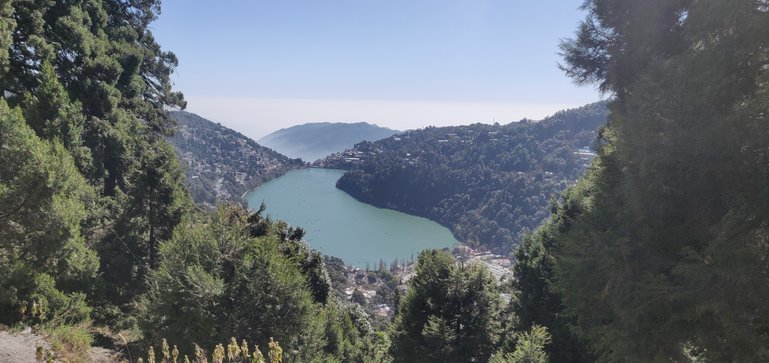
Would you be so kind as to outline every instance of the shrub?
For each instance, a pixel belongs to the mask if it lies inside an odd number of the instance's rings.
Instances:
[[[89,354],[92,342],[92,336],[84,326],[80,325],[61,325],[50,330],[51,340],[51,345],[56,355],[58,361],[67,362],[90,362],[91,359]]]

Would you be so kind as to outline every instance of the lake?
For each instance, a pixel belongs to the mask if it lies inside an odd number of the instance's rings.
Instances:
[[[280,177],[263,184],[246,195],[249,208],[256,211],[263,201],[267,207],[265,213],[275,219],[283,220],[291,225],[305,228],[305,239],[313,248],[325,254],[342,258],[347,264],[363,267],[368,263],[375,269],[381,259],[389,264],[394,260],[415,259],[420,251],[426,249],[450,247],[458,242],[448,229],[430,220],[392,210],[379,208],[358,201],[336,187],[336,182],[345,172],[340,170],[310,168],[292,171]]]

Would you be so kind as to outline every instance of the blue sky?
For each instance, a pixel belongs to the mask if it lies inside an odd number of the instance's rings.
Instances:
[[[256,138],[278,129],[300,123],[328,121],[353,122],[364,121],[399,129],[498,121],[504,123],[527,117],[537,119],[561,109],[599,100],[599,93],[593,88],[576,87],[557,69],[559,40],[571,36],[584,15],[578,8],[582,0],[535,1],[501,0],[319,0],[227,1],[165,0],[160,18],[151,27],[162,48],[175,52],[181,61],[173,80],[190,102],[187,109]]]

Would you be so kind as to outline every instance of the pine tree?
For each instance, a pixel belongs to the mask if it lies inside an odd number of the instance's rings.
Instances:
[[[395,361],[424,362],[443,362],[487,361],[496,347],[498,336],[498,317],[499,297],[495,284],[487,270],[479,265],[473,265],[463,268],[446,253],[434,250],[420,252],[417,264],[416,273],[410,284],[409,292],[403,298],[393,325],[391,353]]]
[[[89,312],[84,299],[95,277],[98,261],[93,251],[88,248],[81,232],[81,224],[87,216],[87,206],[93,203],[94,195],[77,170],[71,157],[60,143],[42,140],[28,127],[19,110],[10,110],[4,101],[0,100],[0,198],[0,311],[3,322],[9,324],[24,318],[40,320],[54,318],[60,321],[77,322],[87,318]]]
[[[248,212],[237,206],[223,206],[211,215],[201,215],[192,220],[186,220],[175,230],[172,238],[160,245],[158,268],[149,272],[149,290],[142,302],[141,324],[150,341],[158,341],[163,337],[172,337],[180,341],[193,341],[208,347],[235,335],[252,341],[267,341],[271,336],[299,353],[299,359],[312,360],[322,356],[325,340],[322,332],[325,323],[321,305],[314,302],[299,265],[280,251],[281,228],[276,224],[268,224],[266,236],[251,238]]]
[[[503,343],[507,349],[512,349],[516,344],[515,340],[518,333],[527,331],[536,325],[546,327],[550,333],[553,343],[546,348],[552,360],[559,362],[583,362],[594,361],[587,343],[578,338],[568,327],[575,323],[568,315],[554,284],[556,261],[553,255],[553,250],[556,245],[559,230],[570,223],[568,216],[576,213],[576,206],[562,206],[554,205],[552,209],[553,215],[534,232],[525,236],[516,250],[512,286],[515,296],[505,313],[512,318],[509,324],[505,327],[507,340]]]
[[[580,205],[571,222],[562,226],[554,254],[557,260],[555,285],[568,308],[575,314],[577,331],[600,349],[601,361],[686,361],[693,352],[709,361],[763,361],[769,359],[767,327],[769,285],[762,276],[769,260],[764,247],[768,221],[766,180],[769,173],[765,117],[769,114],[767,52],[769,40],[769,13],[761,1],[666,1],[594,0],[585,3],[589,18],[581,24],[576,38],[563,44],[566,72],[580,83],[596,82],[615,97],[597,161],[583,182],[564,198],[564,204]]]
[[[9,57],[9,48],[13,41],[13,30],[16,26],[16,22],[12,15],[14,10],[12,4],[12,0],[0,0],[0,84],[4,83],[7,76],[10,62]]]
[[[133,176],[131,194],[133,198],[131,206],[127,211],[128,215],[133,218],[134,230],[146,231],[146,249],[150,268],[157,268],[158,262],[157,253],[159,242],[170,239],[174,227],[181,221],[184,215],[191,206],[191,201],[183,186],[184,175],[178,162],[174,151],[170,145],[165,143],[156,145],[146,152],[138,173]],[[144,220],[136,226],[135,217],[139,217]]]
[[[92,294],[107,311],[113,304],[125,308],[145,288],[144,275],[147,269],[155,264],[154,252],[159,241],[167,238],[188,207],[175,157],[163,139],[172,132],[173,125],[167,114],[167,107],[185,107],[182,94],[171,91],[170,75],[178,62],[174,55],[161,49],[152,36],[149,26],[160,10],[160,1],[83,0],[71,2],[49,1],[0,1],[0,96],[12,107],[20,107],[27,123],[41,139],[62,144],[74,160],[77,169],[91,185],[98,186],[99,194],[83,222],[89,245],[99,249],[101,273],[105,281]],[[158,192],[160,197],[153,205],[140,205],[150,192]]]
[[[549,358],[545,348],[551,343],[551,337],[547,329],[541,326],[533,325],[530,330],[522,333],[517,333],[515,339],[517,341],[515,349],[512,353],[502,354],[504,353],[496,353],[489,361],[489,363],[545,363],[549,362]]]

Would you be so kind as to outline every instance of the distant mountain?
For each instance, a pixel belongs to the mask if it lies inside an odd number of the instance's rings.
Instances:
[[[260,139],[259,143],[291,157],[299,158],[311,162],[336,152],[340,152],[352,147],[356,144],[363,141],[376,141],[394,135],[397,131],[371,124],[361,122],[359,123],[308,123],[279,130]]]
[[[558,194],[581,176],[595,155],[590,149],[598,128],[605,123],[607,116],[606,102],[599,102],[575,109],[562,111],[541,121],[524,120],[504,125],[477,124],[448,127],[432,127],[406,132],[374,142],[361,142],[351,149],[315,162],[316,166],[349,170],[337,183],[337,187],[364,202],[432,219],[451,229],[458,239],[474,247],[484,247],[503,253],[509,252],[524,231],[536,228],[550,213],[550,198]]]
[[[258,144],[244,135],[189,112],[175,111],[170,115],[178,124],[176,132],[170,140],[185,168],[187,186],[195,201],[199,203],[214,205],[217,201],[242,202],[241,195],[266,181],[281,175],[289,170],[303,167],[304,163],[300,160],[290,158]]]

